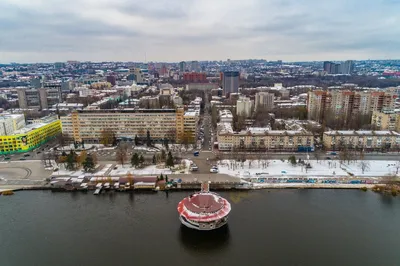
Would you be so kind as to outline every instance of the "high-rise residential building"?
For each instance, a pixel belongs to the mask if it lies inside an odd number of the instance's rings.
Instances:
[[[374,126],[375,129],[380,130],[391,130],[395,131],[400,132],[400,113],[397,113],[393,111],[374,111],[372,115],[371,121],[371,125]]]
[[[40,88],[39,91],[41,106],[42,109],[47,109],[55,104],[63,102],[62,101],[62,87],[61,83],[45,83],[43,88]]]
[[[308,108],[308,118],[312,120],[323,121],[328,112],[338,118],[348,121],[353,115],[371,115],[373,111],[394,110],[397,95],[390,91],[340,91],[336,90],[334,91],[312,91],[308,93],[307,110]]]
[[[130,69],[130,73],[134,74],[134,78],[137,84],[142,84],[146,82],[145,80],[145,76],[142,69],[138,68],[133,68],[135,69]]]
[[[316,90],[318,91],[313,91],[308,93],[307,106],[308,115],[308,119],[311,120],[321,121],[324,119],[324,115],[326,108],[327,110],[326,106],[330,100],[330,96],[328,102],[328,92],[326,91]]]
[[[354,70],[354,62],[352,60],[348,60],[342,63],[341,64],[340,71],[341,69],[340,73],[343,74],[351,74]]]
[[[273,93],[263,92],[257,92],[255,96],[255,110],[272,110],[274,107],[274,95]]]
[[[200,65],[198,61],[192,61],[191,64],[191,71],[196,72],[200,72]]]
[[[248,117],[250,117],[252,113],[253,107],[253,102],[250,98],[242,97],[237,101],[236,106],[237,115]]]
[[[40,99],[39,92],[37,89],[23,88],[17,88],[18,101],[20,109],[26,109],[31,108],[40,109]]]
[[[17,88],[19,107],[23,109],[33,108],[36,109],[47,109],[51,106],[58,103],[62,103],[62,99],[61,84],[45,84],[45,87],[37,89],[25,88]]]
[[[207,82],[206,74],[204,73],[188,72],[183,74],[183,79],[185,82],[194,83],[202,83]]]
[[[354,62],[351,60],[347,60],[347,61],[340,63],[341,64],[328,61],[325,61],[323,64],[323,70],[329,74],[350,74],[353,72],[354,68]]]
[[[140,138],[145,138],[148,130],[153,141],[160,142],[167,138],[171,141],[182,142],[184,137],[190,136],[190,142],[196,141],[196,128],[198,120],[198,115],[190,112],[184,112],[183,108],[175,109],[128,109],[118,110],[114,109],[102,110],[81,110],[73,111],[70,115],[61,117],[63,134],[71,138],[76,141],[80,141],[84,140],[87,143],[99,143],[103,130],[112,130],[115,134],[117,138],[126,139],[133,139],[136,135]]]
[[[106,77],[106,81],[108,82],[113,86],[117,85],[116,84],[116,77],[113,75],[109,75]]]
[[[237,71],[228,71],[223,73],[222,78],[223,78],[222,83],[223,89],[225,94],[232,93],[237,93],[239,90],[239,77],[240,73]]]
[[[179,69],[180,73],[182,73],[186,71],[186,62],[183,61],[179,63]]]

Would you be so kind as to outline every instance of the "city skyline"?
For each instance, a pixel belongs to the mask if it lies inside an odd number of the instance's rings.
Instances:
[[[400,43],[396,6],[400,8],[400,0],[384,0],[380,2],[369,0],[358,3],[341,0],[331,3],[309,0],[300,4],[296,1],[256,0],[245,1],[227,0],[216,1],[174,0],[170,1],[156,0],[151,2],[119,0],[113,1],[106,0],[96,1],[90,0],[52,1],[2,0],[0,6],[1,11],[0,17],[0,63],[16,62],[20,63],[51,62],[72,60],[85,61],[158,61],[173,62],[197,60],[215,60],[261,58],[268,60],[305,61],[386,59],[399,58],[400,52],[396,49]]]

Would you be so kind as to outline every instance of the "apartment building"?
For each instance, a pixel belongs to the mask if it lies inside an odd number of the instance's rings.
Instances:
[[[217,137],[219,150],[223,151],[242,150],[277,151],[297,151],[305,147],[309,147],[310,148],[314,146],[314,138],[312,133],[302,130],[294,131],[286,130],[271,130],[268,128],[249,128],[246,130],[239,132],[233,132],[232,128],[230,124],[224,123],[226,124],[219,124],[219,131]]]
[[[258,109],[265,110],[272,110],[274,107],[274,95],[273,93],[263,92],[257,92],[255,96],[255,110],[260,110]]]
[[[253,100],[252,102],[250,98],[243,97],[238,99],[236,103],[237,110],[236,108],[237,114],[238,115],[242,115],[246,117],[250,117],[252,113],[253,109]]]
[[[380,111],[374,111],[372,115],[371,121],[371,125],[373,125],[375,129],[382,130],[390,130],[400,132],[400,114],[393,111],[384,111],[378,112]]]
[[[197,139],[197,127],[199,120],[199,116],[198,112],[194,111],[187,111],[185,112],[183,108],[177,108],[176,113],[177,120],[176,121],[176,141],[179,143],[195,143]]]
[[[307,107],[308,113],[308,119],[311,120],[322,121],[324,118],[325,111],[330,104],[330,96],[327,91],[315,90],[317,91],[312,91],[308,93]]]
[[[183,108],[176,109],[134,109],[112,110],[78,110],[71,113],[70,115],[61,117],[63,134],[75,141],[80,141],[84,140],[87,143],[98,143],[100,139],[103,130],[111,130],[115,133],[117,138],[126,139],[132,139],[137,135],[138,137],[145,138],[149,130],[151,137],[154,141],[159,142],[167,138],[172,142],[181,142],[184,135],[192,136],[194,141],[196,134],[197,117],[193,117],[192,114],[184,112]]]
[[[37,109],[47,109],[51,106],[58,103],[62,103],[62,96],[61,85],[56,85],[48,84],[46,87],[37,89],[29,88],[17,88],[17,91],[19,106],[22,109],[34,108]]]
[[[36,148],[50,140],[54,138],[61,133],[61,124],[59,119],[55,116],[49,116],[41,118],[40,123],[35,123],[27,125],[20,129],[15,131],[11,134],[7,135],[0,135],[0,154],[8,154],[24,152],[30,151]]]
[[[205,73],[188,72],[183,74],[183,81],[186,82],[191,83],[195,83],[200,82],[198,83],[203,83],[207,82],[206,73]]]
[[[400,133],[393,131],[329,131],[323,133],[323,140],[324,148],[328,150],[340,150],[344,149],[355,150],[366,150],[364,151],[381,150],[396,151],[400,149]]]
[[[0,135],[10,135],[14,133],[16,131],[26,126],[25,120],[25,116],[22,114],[1,114],[0,117]]]
[[[342,118],[346,121],[355,115],[371,115],[373,111],[392,110],[394,109],[397,95],[391,91],[350,91],[346,90],[342,91],[337,90],[329,91],[324,91],[319,90],[315,91],[308,92],[307,110],[308,108],[308,118],[312,120],[323,121],[328,112],[338,118]]]
[[[219,119],[220,123],[227,123],[231,124],[233,121],[233,116],[230,110],[222,109],[224,110],[219,110]]]

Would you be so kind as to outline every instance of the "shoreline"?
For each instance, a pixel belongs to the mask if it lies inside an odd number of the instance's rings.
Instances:
[[[345,190],[354,189],[362,189],[364,188],[371,189],[376,186],[385,185],[383,184],[317,184],[299,183],[295,184],[285,183],[271,183],[267,184],[255,184],[251,187],[240,187],[236,186],[226,187],[212,187],[211,185],[211,190],[218,191],[230,191],[234,190],[239,191],[247,190],[248,191],[254,190],[277,189],[347,189]],[[15,188],[7,188],[4,186],[0,188],[0,193],[7,191],[26,191],[43,190],[41,191],[49,190],[55,192],[82,192],[86,193],[96,191],[93,189],[89,189],[83,190],[77,189],[75,190],[59,189],[49,186],[27,186]],[[200,189],[200,184],[190,184],[190,185],[178,188],[172,188],[156,190],[157,189],[133,189],[121,191],[114,189],[110,189],[102,193],[113,192],[123,193],[126,192],[147,192],[151,191],[156,192],[168,192],[179,191],[196,190]]]

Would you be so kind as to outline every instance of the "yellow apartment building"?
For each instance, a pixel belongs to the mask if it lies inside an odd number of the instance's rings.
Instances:
[[[42,123],[36,123],[28,125],[23,128],[16,131],[10,135],[0,135],[0,154],[10,154],[30,151],[36,148],[50,140],[54,138],[61,133],[61,123],[57,116],[50,116],[42,119]]]

